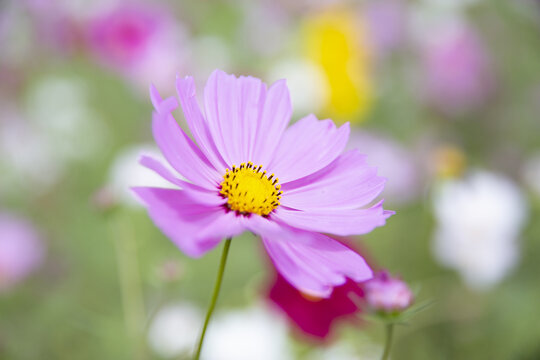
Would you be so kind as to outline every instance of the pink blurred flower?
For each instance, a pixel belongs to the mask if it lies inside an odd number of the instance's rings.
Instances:
[[[375,310],[387,312],[402,311],[409,307],[412,303],[414,299],[412,292],[409,288],[406,283],[399,279],[391,277],[386,271],[381,271],[375,275],[375,277],[364,284],[366,303]]]
[[[441,29],[426,46],[424,56],[426,76],[426,94],[432,103],[442,111],[450,115],[458,115],[481,105],[487,98],[493,87],[493,76],[490,66],[488,56],[481,39],[473,28],[460,24],[454,24],[445,29]]]
[[[69,1],[55,0],[26,0],[21,1],[27,9],[32,21],[33,30],[35,39],[34,40],[36,46],[44,46],[50,50],[53,50],[55,55],[68,54],[74,51],[79,44],[80,46],[81,36],[78,20],[70,10]]]
[[[181,70],[184,62],[182,48],[185,41],[184,30],[176,23],[168,10],[150,3],[146,4],[122,1],[115,6],[98,13],[90,19],[87,25],[87,36],[90,49],[98,60],[146,88],[151,81],[159,85],[163,84]]]
[[[356,148],[361,152],[368,156],[368,162],[373,165],[377,165],[379,174],[387,178],[384,191],[386,197],[388,197],[393,204],[406,203],[416,198],[420,192],[423,179],[421,175],[422,171],[413,154],[406,148],[390,138],[374,133],[363,131],[353,130],[350,137],[348,148]]]
[[[4,212],[0,212],[0,292],[5,291],[20,282],[41,265],[44,255],[44,247],[41,236],[29,221]]]
[[[405,40],[406,32],[406,4],[401,0],[375,0],[367,2],[365,10],[365,15],[367,20],[370,39],[378,55],[384,56],[395,49]]]
[[[156,141],[166,159],[184,180],[166,169],[158,160],[144,156],[140,162],[182,190],[148,187],[138,187],[133,189],[145,204],[153,221],[183,252],[192,257],[201,256],[219,244],[221,240],[249,231],[261,236],[264,245],[279,273],[296,288],[312,296],[329,297],[334,287],[344,284],[347,277],[359,282],[371,278],[372,272],[361,256],[323,233],[345,236],[363,234],[383,225],[393,212],[384,210],[381,202],[372,205],[384,187],[384,179],[377,176],[374,168],[367,165],[365,156],[354,150],[343,153],[349,134],[348,123],[338,129],[331,120],[319,121],[311,114],[287,128],[293,110],[285,80],[278,81],[269,88],[260,80],[252,77],[236,77],[217,70],[209,78],[204,92],[205,106],[204,114],[197,102],[193,77],[178,78],[176,84],[179,98],[188,125],[197,144],[181,129],[171,113],[179,106],[175,96],[162,100],[155,87],[150,88],[154,107],[153,132]]]

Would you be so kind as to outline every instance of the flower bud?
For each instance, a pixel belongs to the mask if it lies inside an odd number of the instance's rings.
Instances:
[[[405,310],[407,308],[411,305],[414,299],[412,292],[404,281],[398,278],[392,278],[385,270],[376,274],[374,278],[365,283],[365,295],[368,305],[375,310],[386,312],[392,312]]]

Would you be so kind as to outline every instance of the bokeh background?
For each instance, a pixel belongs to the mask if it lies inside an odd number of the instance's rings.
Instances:
[[[386,207],[397,212],[385,226],[351,242],[378,269],[387,269],[407,282],[416,293],[416,304],[430,304],[397,330],[391,359],[540,359],[540,220],[540,1],[528,0],[498,0],[240,1],[166,1],[1,0],[0,9],[0,359],[163,359],[187,357],[195,342],[214,281],[220,248],[197,260],[187,258],[157,230],[127,188],[147,184],[168,186],[136,163],[141,153],[160,154],[151,139],[148,85],[152,81],[163,95],[173,95],[175,75],[194,75],[200,92],[208,75],[216,68],[240,75],[253,75],[270,82],[286,77],[291,91],[295,120],[310,113],[352,125],[351,146],[360,148],[388,181],[384,194]],[[384,343],[382,325],[369,320],[337,321],[330,336],[323,340],[301,332],[267,296],[276,276],[258,240],[249,233],[233,240],[222,293],[206,345],[205,359],[378,359]]]

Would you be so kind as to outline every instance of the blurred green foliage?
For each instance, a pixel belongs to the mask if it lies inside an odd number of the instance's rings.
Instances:
[[[187,299],[205,309],[213,285],[220,252],[220,247],[200,259],[187,258],[155,228],[143,209],[122,207],[104,214],[90,201],[95,192],[108,182],[109,168],[119,150],[130,144],[152,141],[150,131],[151,105],[149,100],[116,74],[99,66],[80,53],[67,59],[32,60],[16,100],[23,104],[29,88],[42,77],[58,76],[81,79],[89,91],[91,105],[101,117],[107,129],[108,142],[89,159],[70,163],[65,175],[52,189],[31,198],[24,192],[13,191],[0,200],[2,207],[24,214],[38,224],[47,239],[48,257],[42,269],[12,291],[0,294],[0,359],[136,359],[132,349],[144,347],[138,358],[156,359],[146,346],[146,339],[134,345],[126,329],[119,270],[120,256],[136,257],[131,276],[139,277],[144,305],[143,323],[145,328],[161,305]],[[415,203],[393,207],[398,213],[384,226],[358,240],[374,263],[400,275],[413,286],[419,288],[418,301],[431,300],[434,304],[410,320],[409,325],[398,327],[391,359],[540,359],[540,284],[538,280],[540,251],[540,202],[531,195],[529,221],[523,234],[520,265],[501,284],[489,292],[479,293],[469,290],[454,271],[441,268],[433,259],[431,245],[434,223],[428,187]],[[538,100],[531,95],[540,84],[540,24],[538,14],[525,13],[511,1],[498,0],[479,3],[470,14],[486,39],[500,85],[496,98],[489,106],[454,122],[420,104],[409,82],[409,66],[417,60],[406,51],[394,55],[376,74],[376,82],[382,93],[362,127],[386,133],[412,146],[419,134],[434,133],[441,142],[457,142],[464,149],[469,164],[494,167],[518,178],[516,163],[506,160],[508,153],[521,159],[540,148],[540,128]],[[233,240],[218,309],[244,307],[263,296],[271,279],[270,262],[258,239],[248,233]],[[178,17],[192,26],[193,36],[209,34],[220,36],[233,50],[233,71],[260,75],[271,61],[252,53],[237,39],[242,13],[235,3],[211,1],[178,5]],[[384,330],[376,324],[365,323],[360,329],[345,326],[339,330],[343,338],[362,347],[356,339],[363,338],[381,344]],[[181,265],[178,279],[164,280],[159,270],[168,260]],[[295,339],[297,352],[309,360],[312,346]],[[118,254],[118,240],[134,251]]]

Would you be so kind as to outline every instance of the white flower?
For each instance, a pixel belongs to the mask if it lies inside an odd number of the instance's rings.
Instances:
[[[206,79],[215,68],[228,69],[232,67],[232,54],[229,46],[221,37],[217,36],[206,35],[204,36],[199,36],[192,39],[189,45],[190,52],[191,52],[189,57],[192,61],[188,66],[195,72],[194,78],[200,77]]]
[[[538,197],[540,197],[540,152],[529,159],[524,166],[523,170],[523,177],[527,185],[535,192]]]
[[[429,6],[435,7],[443,11],[449,12],[458,11],[465,11],[469,8],[481,2],[483,0],[424,0],[424,5]]]
[[[161,153],[155,145],[145,144],[139,144],[122,150],[114,160],[109,172],[109,181],[107,187],[111,192],[115,199],[128,206],[143,206],[129,188],[137,186],[148,186],[166,188],[173,188],[175,187],[153,171],[139,164],[139,160],[142,155],[148,155],[161,161],[164,166],[168,166]]]
[[[106,148],[107,130],[102,120],[89,105],[89,94],[82,79],[76,77],[48,75],[33,83],[29,90],[25,105],[25,111],[10,104],[0,103],[0,152],[3,156],[0,160],[0,194],[17,189],[25,192],[40,193],[46,192],[63,174],[70,162],[83,160]]]
[[[364,336],[360,335],[355,337],[355,346],[348,342],[342,340],[322,349],[313,352],[313,354],[309,357],[313,360],[372,360],[379,359],[383,351],[382,347],[372,343]],[[361,351],[357,350],[361,348]]]
[[[69,76],[56,76],[50,75],[35,82],[29,93],[27,105],[28,111],[28,118],[32,125],[45,136],[50,143],[59,158],[70,160],[80,160],[91,156],[105,148],[108,132],[103,120],[90,105],[90,94],[83,79]]]
[[[418,44],[423,45],[435,44],[446,38],[451,37],[453,33],[464,27],[467,23],[466,14],[466,10],[475,0],[425,0],[411,4],[411,13],[410,30],[412,37]]]
[[[333,345],[321,351],[320,356],[320,360],[355,360],[359,359],[358,355],[355,349],[351,344],[343,342],[333,344]]]
[[[499,282],[515,266],[519,256],[519,236],[526,217],[526,203],[520,189],[510,180],[500,175],[482,171],[478,171],[464,180],[449,180],[441,184],[435,193],[434,202],[435,214],[438,224],[435,234],[434,251],[436,258],[445,266],[456,269],[471,288],[485,290]]]
[[[0,115],[0,151],[1,155],[0,160],[0,195],[6,195],[14,192],[35,193],[43,193],[56,183],[63,173],[65,168],[65,160],[58,157],[49,139],[40,131],[31,125],[18,110],[0,103],[1,110]]]
[[[291,58],[292,59],[285,59],[274,66],[270,71],[267,78],[271,81],[286,78],[295,112],[300,113],[312,112],[316,113],[326,101],[328,94],[328,85],[322,69],[317,65],[307,60]]]
[[[227,312],[217,317],[210,324],[201,357],[206,360],[284,360],[293,359],[287,341],[287,328],[283,320],[275,313],[261,306],[257,306],[247,310]]]
[[[240,2],[242,10],[244,14],[241,29],[240,35],[242,39],[251,49],[264,56],[269,57],[277,54],[282,51],[289,45],[289,41],[284,41],[284,39],[290,38],[290,34],[292,33],[290,13],[282,6],[276,6],[275,2],[265,0],[261,1],[256,1],[246,0]]]
[[[148,337],[148,341],[151,348],[155,353],[162,357],[167,358],[177,357],[182,354],[187,354],[192,352],[198,339],[200,329],[202,325],[202,316],[199,309],[189,304],[180,303],[162,308],[155,316],[149,328]]]

